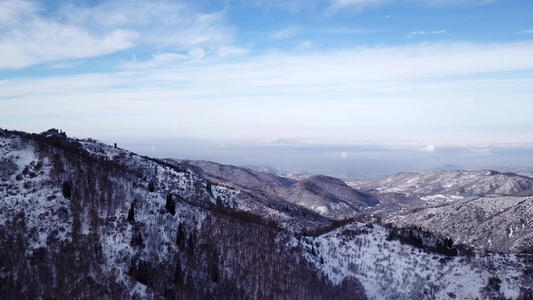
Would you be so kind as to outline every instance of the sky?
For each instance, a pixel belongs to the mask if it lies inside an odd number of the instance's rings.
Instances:
[[[116,142],[131,150],[150,156],[214,160],[231,164],[272,165],[277,167],[322,170],[358,174],[429,170],[443,168],[533,167],[533,0],[246,0],[144,1],[36,1],[0,0],[0,127],[33,132],[59,127],[71,136],[82,138],[90,137],[110,143]]]

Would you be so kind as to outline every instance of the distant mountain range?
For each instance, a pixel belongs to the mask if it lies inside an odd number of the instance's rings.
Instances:
[[[388,223],[401,227],[420,227],[442,236],[451,237],[454,241],[467,244],[479,251],[512,252],[532,252],[533,246],[533,178],[513,173],[502,173],[490,170],[474,171],[459,170],[425,174],[403,173],[376,180],[348,182],[350,186],[374,195],[382,203],[383,207],[372,213],[384,223]]]
[[[320,174],[302,179],[288,178],[262,171],[204,161],[150,158],[90,139],[72,139],[60,130],[53,129],[37,135],[0,129],[0,299],[48,299],[55,298],[86,299],[431,299],[533,299],[533,225],[533,179],[523,175],[490,171],[449,171],[425,174],[401,173],[383,179],[347,182]]]

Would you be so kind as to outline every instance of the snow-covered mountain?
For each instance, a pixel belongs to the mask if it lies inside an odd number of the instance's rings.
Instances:
[[[460,171],[445,171],[433,173],[417,174],[419,173],[402,173],[376,180],[354,181],[349,183],[353,187],[364,190],[374,190],[381,193],[399,193],[420,195],[425,196],[442,194],[460,196],[502,195],[500,196],[511,195],[515,196],[524,195],[533,195],[533,178],[513,173],[502,173],[490,170],[472,171],[458,170]]]
[[[388,223],[398,227],[421,227],[443,237],[449,237],[458,242],[467,244],[480,251],[513,252],[533,251],[533,178],[513,173],[504,173],[488,170],[480,171],[448,171],[424,174],[402,173],[376,180],[349,182],[350,186],[368,192],[381,201],[381,207],[372,213],[380,218],[381,222]]]
[[[324,176],[316,176],[298,181],[255,171],[212,163],[153,159],[89,139],[71,139],[57,129],[38,134],[0,130],[0,299],[94,298],[99,299],[458,299],[530,299],[533,294],[531,255],[526,253],[501,255],[478,253],[439,232],[412,228],[396,229],[375,224],[353,222],[353,218],[365,219],[377,214],[395,224],[401,223],[404,210],[393,211],[391,203],[403,205],[392,193],[371,195],[351,188],[340,180]],[[397,192],[417,205],[430,202]],[[509,213],[521,203],[506,198]],[[530,230],[529,219],[524,219],[523,231]],[[524,211],[524,217],[532,216],[530,211]],[[511,236],[518,234],[514,228]]]
[[[240,188],[256,198],[269,199],[269,206],[278,205],[286,206],[288,210],[309,210],[313,213],[332,219],[342,219],[355,216],[362,210],[374,206],[379,202],[373,197],[359,192],[350,187],[344,182],[338,179],[322,175],[315,175],[298,181],[274,175],[270,173],[252,170],[240,167],[224,165],[212,162],[200,161],[177,161],[180,163],[189,166],[198,173],[214,182]],[[170,163],[174,160],[166,160]]]

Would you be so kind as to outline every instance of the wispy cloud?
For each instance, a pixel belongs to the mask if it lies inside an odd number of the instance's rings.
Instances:
[[[230,135],[236,138],[255,138],[277,136],[281,138],[313,138],[345,139],[351,136],[363,140],[416,136],[422,139],[456,140],[460,136],[471,141],[523,141],[530,133],[521,129],[533,126],[527,113],[533,82],[531,78],[508,78],[505,72],[533,71],[532,51],[533,42],[493,44],[442,42],[400,46],[353,48],[332,51],[277,52],[231,60],[222,59],[217,53],[203,52],[203,59],[183,59],[182,53],[164,52],[154,54],[151,63],[106,74],[92,74],[63,77],[8,80],[0,83],[0,120],[22,130],[29,124],[41,128],[62,126],[78,130],[80,135],[92,135],[89,131],[106,133],[111,127],[124,134],[132,132],[139,136],[158,134],[195,136],[199,138],[212,138]],[[472,123],[481,128],[491,127],[491,135],[477,135]],[[506,129],[501,124],[516,124],[516,128]],[[77,116],[72,121],[60,116]],[[141,70],[142,66],[151,68],[149,72]],[[483,108],[480,112],[479,101],[483,101]],[[210,119],[198,125],[201,119]],[[369,126],[374,130],[366,133]]]
[[[369,9],[377,8],[395,2],[417,2],[426,6],[439,7],[445,7],[463,5],[483,5],[502,0],[287,0],[283,1],[275,0],[240,0],[243,4],[252,6],[277,9],[290,11],[294,13],[305,11],[314,11],[326,6],[327,14],[343,9],[350,9],[359,12]],[[386,15],[382,18],[389,18],[391,15]]]
[[[503,0],[414,0],[425,5],[435,7],[446,7],[464,5],[471,5],[480,6]]]
[[[384,32],[388,30],[381,29],[361,28],[337,28],[335,29],[326,29],[323,31],[327,34],[364,34],[375,33]]]
[[[292,12],[299,12],[309,10],[314,10],[319,3],[325,0],[286,0],[282,1],[276,0],[246,0],[242,1],[245,5],[250,5],[260,7],[273,8],[282,10],[286,10]]]
[[[396,0],[331,0],[331,4],[330,9],[336,11],[345,8],[349,8],[354,9],[359,12],[363,11],[363,10],[375,8],[394,2]]]
[[[0,28],[5,27],[12,26],[10,25],[17,22],[22,18],[28,17],[30,18],[37,13],[38,9],[37,5],[33,2],[16,0],[4,0],[0,6]]]
[[[284,28],[275,32],[270,37],[277,40],[281,40],[291,38],[296,36],[302,33],[303,29],[301,27],[293,26],[289,26],[291,27]]]
[[[410,37],[418,35],[422,35],[426,34],[426,31],[411,31],[410,33],[409,31],[408,37]]]
[[[311,41],[307,40],[302,42],[296,47],[296,51],[303,51],[309,49],[314,44]]]
[[[152,54],[152,58],[148,61],[138,62],[134,56],[133,61],[127,63],[122,67],[129,69],[133,68],[134,69],[143,69],[152,68],[171,63],[181,60],[186,60],[191,58],[188,55],[179,53],[167,52],[157,52],[159,53]]]
[[[163,49],[183,50],[187,51],[200,47],[219,47],[230,44],[233,40],[233,33],[224,23],[223,12],[205,14],[197,11],[191,5],[163,1],[130,1],[114,0],[101,3],[95,6],[77,6],[72,4],[60,8],[60,11],[47,14],[39,13],[47,9],[36,2],[10,0],[0,6],[0,28],[5,29],[0,32],[0,69],[17,69],[49,61],[93,57],[101,56],[131,48],[135,46],[146,44]]]
[[[243,56],[249,53],[250,53],[251,49],[247,48],[238,47],[232,46],[225,46],[218,48],[217,52],[218,56],[225,58],[230,57],[236,57]]]
[[[437,34],[442,34],[446,33],[446,30],[439,30],[427,31],[421,30],[423,31],[412,31],[408,33],[407,37],[411,37],[419,35],[432,34],[439,35]]]
[[[18,69],[48,61],[67,59],[83,58],[104,55],[129,48],[135,44],[134,40],[138,35],[132,31],[118,29],[101,35],[95,35],[81,28],[45,21],[38,18],[34,18],[29,21],[24,21],[24,24],[16,24],[10,29],[8,33],[0,34],[0,51],[3,55],[0,59],[0,69]]]
[[[203,47],[227,43],[233,40],[233,31],[225,25],[224,12],[202,13],[191,3],[162,0],[148,1],[135,0],[131,1],[121,0],[109,0],[95,6],[88,7],[68,6],[62,9],[61,15],[70,24],[74,24],[86,28],[92,28],[96,31],[107,31],[117,28],[124,28],[138,32],[139,36],[138,42],[150,44],[160,47],[184,48],[191,47]]]
[[[364,10],[376,8],[395,2],[417,2],[427,6],[438,7],[445,7],[463,5],[485,5],[499,0],[330,0],[330,5],[333,10],[337,10],[343,8],[351,8],[356,10],[360,12]]]
[[[515,33],[518,34],[533,34],[533,29],[528,29],[530,30],[525,30],[517,32]]]

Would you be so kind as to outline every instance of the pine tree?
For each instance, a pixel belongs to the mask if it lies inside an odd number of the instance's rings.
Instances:
[[[192,255],[194,254],[194,250],[196,241],[196,235],[192,231],[189,235],[187,242],[188,250],[190,255]]]
[[[134,210],[134,203],[132,202],[130,206],[130,208],[128,212],[127,220],[132,224],[135,223]]]
[[[206,183],[206,189],[209,194],[213,199],[214,197],[212,189],[212,186],[210,182],[208,180]]]
[[[173,199],[171,194],[168,194],[166,198],[166,202],[165,207],[168,212],[172,215],[175,215],[175,203]]]
[[[186,235],[185,228],[183,222],[180,222],[178,228],[176,240],[176,244],[180,249],[183,248],[185,241]]]
[[[64,197],[68,199],[69,198],[71,197],[72,189],[72,185],[70,181],[65,181],[62,186],[62,192]]]

